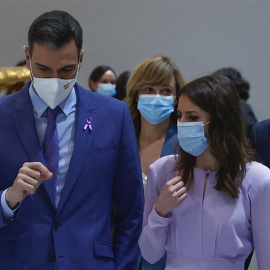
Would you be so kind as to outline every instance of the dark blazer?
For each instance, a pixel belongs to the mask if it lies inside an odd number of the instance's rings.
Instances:
[[[255,149],[258,156],[259,161],[260,161],[270,168],[270,119],[269,119],[258,123],[254,125],[251,132],[250,141],[253,148]]]
[[[252,128],[250,134],[250,142],[253,148],[256,152],[256,156],[258,160],[268,167],[270,168],[270,119],[257,123],[254,124]],[[253,253],[251,253],[246,262],[245,269],[248,269],[249,264]]]
[[[123,102],[84,89],[76,83],[75,88],[77,96],[77,112],[76,135],[73,153],[61,200],[57,210],[54,206],[52,186],[50,180],[44,181],[35,194],[27,196],[22,202],[13,220],[6,224],[3,219],[2,210],[0,206],[0,270],[8,270],[53,269],[56,261],[58,270],[82,270],[97,269],[104,270],[127,269],[136,269],[139,258],[139,249],[137,241],[141,231],[143,208],[143,190],[138,148],[133,125],[127,105]],[[46,165],[41,149],[36,129],[32,105],[29,94],[29,83],[18,92],[0,99],[0,196],[4,190],[12,185],[20,168],[24,162],[39,161]],[[88,116],[92,116],[92,130],[83,130]]]
[[[252,108],[245,100],[241,99],[240,98],[240,102],[242,115],[244,122],[246,130],[246,133],[249,138],[251,131],[251,130],[254,124],[256,124],[258,122],[256,117]]]
[[[168,155],[174,154],[178,154],[180,149],[179,143],[177,137],[177,126],[176,122],[171,119],[169,125],[166,136],[165,141],[163,145],[163,148],[161,153],[161,157]]]

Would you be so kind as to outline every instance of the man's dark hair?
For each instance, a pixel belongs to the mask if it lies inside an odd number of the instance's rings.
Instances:
[[[58,49],[69,43],[72,39],[75,41],[78,51],[78,58],[82,47],[82,29],[78,21],[66,12],[62,11],[50,11],[52,12],[47,12],[37,17],[30,27],[28,33],[28,40],[30,56],[32,56],[33,48],[34,43],[38,43],[46,46],[53,49]]]

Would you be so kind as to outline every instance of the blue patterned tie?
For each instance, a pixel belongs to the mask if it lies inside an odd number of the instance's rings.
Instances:
[[[47,165],[47,167],[53,174],[53,178],[51,179],[53,184],[54,190],[54,197],[56,193],[57,179],[59,159],[59,139],[57,130],[56,125],[56,117],[60,110],[60,108],[58,105],[55,109],[47,108],[47,116],[48,122],[44,138],[43,151],[44,157],[46,161]]]

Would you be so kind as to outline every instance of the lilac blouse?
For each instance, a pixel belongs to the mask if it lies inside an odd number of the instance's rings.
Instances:
[[[161,158],[150,166],[146,189],[143,228],[139,241],[142,256],[151,263],[155,263],[167,252],[166,270],[174,270],[178,269],[191,270],[243,270],[245,261],[250,252],[255,248],[259,270],[270,270],[270,170],[265,166],[256,162],[247,165],[247,172],[239,191],[239,197],[235,199],[228,195],[214,189],[216,181],[214,172],[194,168],[194,183],[188,193],[187,199],[178,207],[174,210],[169,218],[164,218],[158,215],[153,207],[165,183],[176,175],[175,166],[178,158],[172,155]],[[204,180],[209,173],[208,184],[204,193]]]

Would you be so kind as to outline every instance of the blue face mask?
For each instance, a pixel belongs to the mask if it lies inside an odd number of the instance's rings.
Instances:
[[[204,126],[211,122],[209,122],[205,124],[202,122],[179,122],[178,120],[177,124],[178,130],[178,135],[177,135],[179,142],[180,146],[183,150],[191,155],[196,157],[203,153],[207,148],[208,147],[208,143],[206,138],[204,134]]]
[[[151,123],[154,124],[159,124],[169,116],[171,115],[171,114],[174,110],[173,106],[174,100],[174,96],[166,96],[146,94],[143,94],[139,96],[139,99],[137,107],[137,108],[145,119]]]
[[[107,84],[102,83],[98,84],[97,92],[103,95],[108,96],[114,96],[116,93],[116,88],[115,84]]]

